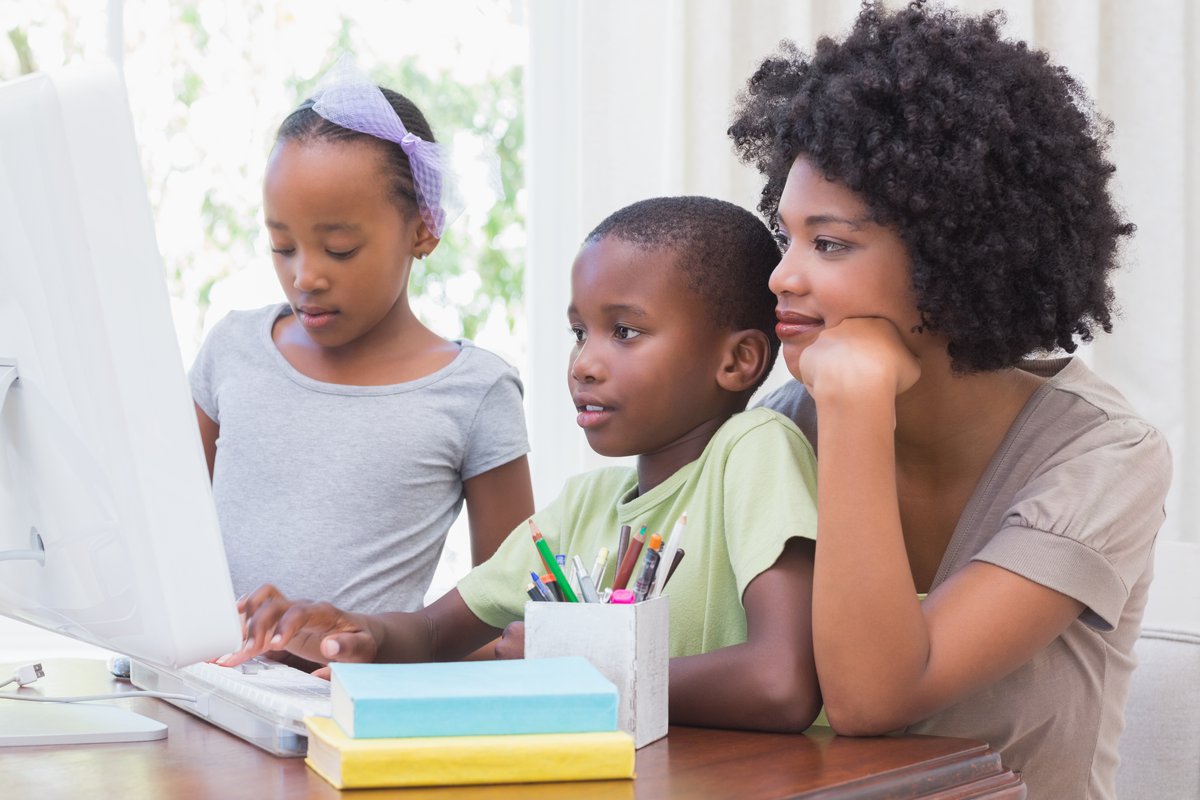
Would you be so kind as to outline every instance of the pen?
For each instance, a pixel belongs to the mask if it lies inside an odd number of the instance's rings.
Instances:
[[[619,537],[615,562],[618,567],[623,563],[624,556],[630,540],[631,527],[628,525],[622,525],[619,532]]]
[[[576,555],[572,558],[574,568],[583,601],[589,603],[598,603],[600,599],[592,579],[585,569],[582,560],[580,556]]]
[[[612,592],[610,600],[611,604],[633,604],[635,600],[634,592],[627,589],[617,589]]]
[[[644,541],[644,526],[641,531],[633,535],[623,557],[620,561],[614,580],[613,589],[622,589],[626,587],[634,569]]]
[[[553,575],[548,573],[540,577],[541,579],[553,596],[556,601],[563,602],[565,598],[562,587],[558,582]]]
[[[682,544],[686,530],[687,522],[687,515],[686,510],[679,518],[669,539],[661,554],[662,558],[668,566],[672,564],[674,559],[674,554]],[[666,581],[666,571],[660,571],[652,588],[652,594],[656,595],[660,593]]]
[[[526,585],[526,591],[531,600],[536,601],[546,601],[533,582]]]
[[[647,546],[647,550],[643,564],[642,570],[635,584],[635,597],[638,602],[645,600],[649,595],[650,591],[655,584],[655,576],[661,559],[662,537],[658,534],[653,534]]]
[[[537,526],[531,518],[529,522],[532,532],[534,544],[555,580],[565,599],[569,602],[579,602],[577,598],[567,582],[557,561]]]
[[[601,547],[597,554],[593,567],[590,573],[593,583],[594,588],[599,590],[603,582],[604,572],[607,566],[609,552],[606,547]]]
[[[545,583],[541,579],[536,572],[530,572],[534,589],[539,593],[541,600],[548,601],[553,601],[557,600],[553,593]]]

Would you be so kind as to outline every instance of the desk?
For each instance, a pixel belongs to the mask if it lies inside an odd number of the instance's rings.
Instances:
[[[668,737],[637,752],[635,781],[338,792],[305,767],[302,759],[278,759],[158,699],[134,698],[117,702],[169,725],[168,739],[154,742],[0,749],[0,795],[45,800],[61,797],[162,798],[337,798],[350,795],[382,800],[389,798],[458,798],[486,800],[589,800],[671,798],[890,798],[1024,798],[1025,788],[1019,777],[1002,766],[998,755],[981,742],[925,736],[870,738],[837,737],[823,728],[802,736],[672,727]],[[129,690],[129,684],[111,679],[101,661],[64,659],[45,662],[46,676],[35,685],[49,696]],[[14,665],[0,665],[0,674],[8,674]]]

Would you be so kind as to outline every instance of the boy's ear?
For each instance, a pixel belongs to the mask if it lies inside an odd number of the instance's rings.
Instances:
[[[440,239],[434,236],[427,226],[423,219],[419,219],[418,223],[414,231],[413,242],[411,250],[414,258],[423,259],[432,253],[434,249],[438,246]]]
[[[722,389],[735,393],[743,392],[753,387],[765,373],[769,359],[770,349],[768,338],[764,332],[758,330],[750,329],[733,332],[728,336],[724,356],[718,370],[717,380]]]

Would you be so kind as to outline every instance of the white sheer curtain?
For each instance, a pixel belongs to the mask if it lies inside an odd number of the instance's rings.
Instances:
[[[709,194],[755,208],[759,186],[757,175],[737,163],[725,134],[733,101],[758,62],[785,37],[809,50],[819,34],[844,32],[858,11],[858,0],[685,0],[645,3],[634,0],[530,0],[529,140],[530,256],[529,269],[530,361],[525,371],[538,503],[552,499],[566,476],[600,463],[576,428],[564,385],[568,342],[565,319],[569,266],[581,238],[608,213],[633,200],[664,194]],[[1164,537],[1200,541],[1200,349],[1200,278],[1185,266],[1200,255],[1200,8],[1188,0],[1012,2],[957,2],[971,12],[1000,7],[1008,15],[1007,34],[1044,49],[1088,86],[1099,109],[1115,123],[1112,157],[1117,166],[1116,195],[1140,230],[1127,249],[1116,289],[1124,313],[1114,332],[1087,349],[1085,357],[1170,438],[1176,469]]]

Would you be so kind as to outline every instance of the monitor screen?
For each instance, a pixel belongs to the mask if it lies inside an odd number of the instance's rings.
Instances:
[[[229,653],[240,644],[240,628],[190,393],[177,342],[123,82],[115,67],[106,64],[81,66],[52,76],[33,74],[0,86],[0,614],[142,659],[172,667]]]

